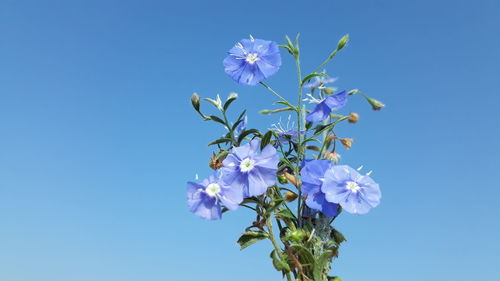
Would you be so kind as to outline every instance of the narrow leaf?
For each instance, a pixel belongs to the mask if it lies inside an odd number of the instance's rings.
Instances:
[[[246,231],[248,232],[244,232],[237,242],[240,246],[240,250],[242,250],[251,245],[261,240],[268,238],[268,236],[265,232],[261,231]]]

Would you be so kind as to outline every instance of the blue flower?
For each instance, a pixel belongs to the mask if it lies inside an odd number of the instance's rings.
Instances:
[[[242,188],[245,197],[257,196],[265,193],[268,187],[276,184],[276,175],[279,158],[275,148],[270,145],[266,145],[262,151],[260,151],[260,140],[252,140],[251,142],[239,147],[234,147],[229,155],[224,159],[222,171],[224,182],[231,187]]]
[[[305,83],[303,87],[313,89],[320,89],[324,88],[326,84],[332,83],[336,81],[338,79],[336,78],[331,78],[320,76],[316,76],[314,81],[306,84]]]
[[[328,202],[337,203],[341,205],[343,209],[350,213],[361,214],[367,213],[371,208],[375,207],[379,204],[381,197],[381,192],[378,184],[374,182],[370,176],[366,175],[362,175],[356,170],[346,165],[339,165],[337,166],[333,166],[327,170],[324,176],[324,181],[321,190],[325,195],[325,198]]]
[[[281,131],[277,131],[278,137],[279,142],[283,145],[287,145],[291,142],[289,141],[296,142],[298,141],[298,130],[294,129],[289,129],[287,130]],[[306,131],[302,129],[301,134],[302,136],[305,135]]]
[[[255,85],[276,73],[281,65],[281,57],[279,52],[279,48],[276,42],[259,39],[255,39],[252,37],[249,39],[243,39],[234,46],[228,53],[229,55],[224,59],[223,63],[226,73],[239,84],[248,85]]]
[[[347,91],[342,91],[336,94],[328,96],[319,102],[314,109],[314,110],[307,115],[306,120],[308,122],[316,122],[321,121],[327,119],[333,109],[338,109],[344,107],[347,102]]]
[[[216,172],[200,183],[190,182],[187,183],[187,198],[189,210],[198,216],[205,219],[212,220],[216,220],[221,219],[221,209],[222,205],[231,210],[235,210],[243,200],[243,191],[240,187],[227,186],[221,179],[221,173]]]
[[[378,185],[367,175],[362,175],[357,171],[350,167],[345,165],[333,165],[331,161],[327,160],[305,160],[301,173],[303,182],[302,191],[306,199],[306,205],[310,208],[321,211],[325,215],[332,217],[338,214],[338,204],[347,212],[357,214],[365,214],[372,208],[379,204],[381,197],[381,193]]]
[[[324,182],[324,177],[327,170],[331,168],[332,162],[328,160],[305,160],[303,163],[301,172],[302,184],[302,194],[306,197],[305,201],[307,206],[312,209],[320,211],[327,216],[332,217],[336,216],[338,213],[338,204],[327,201],[325,197],[325,193],[322,192],[322,186]]]

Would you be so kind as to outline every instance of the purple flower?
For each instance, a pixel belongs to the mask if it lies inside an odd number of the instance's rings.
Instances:
[[[276,184],[276,175],[279,158],[275,148],[270,145],[266,145],[262,151],[260,151],[260,140],[252,140],[251,142],[239,147],[234,147],[229,155],[224,160],[222,169],[224,182],[231,187],[242,188],[245,197],[257,196],[265,193],[268,187]]]
[[[276,42],[259,39],[255,39],[252,37],[249,39],[243,39],[234,46],[228,53],[229,55],[224,59],[223,63],[226,73],[239,84],[248,85],[255,85],[276,73],[281,65],[281,57],[279,52],[279,48]]]
[[[213,220],[221,219],[221,205],[223,205],[230,210],[235,210],[243,200],[243,191],[240,187],[228,186],[222,181],[220,173],[216,172],[200,183],[190,182],[187,183],[187,197],[189,210],[204,219]]]
[[[350,213],[361,214],[367,213],[371,208],[375,207],[379,204],[381,197],[381,192],[378,184],[373,181],[368,175],[362,175],[354,169],[346,165],[340,165],[334,166],[327,170],[324,176],[324,181],[321,190],[325,195],[325,198],[328,202],[337,203],[341,205],[343,209]]]
[[[314,81],[306,84],[305,83],[303,87],[312,89],[323,88],[326,84],[335,82],[338,79],[336,78],[329,78],[321,76],[316,76]]]
[[[321,121],[327,119],[333,109],[338,109],[344,107],[347,102],[347,91],[342,91],[338,93],[330,96],[328,96],[319,102],[314,109],[314,110],[307,115],[306,120],[308,122],[316,122]]]
[[[332,162],[328,160],[305,160],[303,163],[301,172],[302,184],[302,192],[306,199],[305,201],[307,206],[312,209],[321,211],[324,214],[330,217],[335,217],[338,213],[338,204],[326,200],[325,195],[322,191],[322,187],[325,179],[324,177],[327,170],[331,168]]]

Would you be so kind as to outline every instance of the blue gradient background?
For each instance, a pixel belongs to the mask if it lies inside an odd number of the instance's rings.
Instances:
[[[357,139],[351,151],[341,151],[344,163],[375,170],[373,176],[382,186],[383,202],[366,216],[343,215],[335,224],[347,237],[333,271],[347,280],[393,281],[448,280],[493,280],[499,276],[500,242],[498,159],[500,93],[498,89],[500,4],[494,0],[464,1],[188,1],[38,1],[4,0],[0,2],[0,281],[13,281],[260,280],[280,280],[269,260],[270,243],[262,242],[241,253],[234,241],[253,217],[244,209],[226,215],[222,221],[206,223],[186,211],[185,181],[210,173],[206,163],[211,152],[206,143],[224,132],[216,125],[202,122],[192,109],[188,99],[193,91],[210,97],[235,91],[241,95],[233,108],[250,108],[249,125],[265,128],[277,120],[275,116],[258,116],[258,110],[269,107],[274,98],[262,88],[238,86],[224,74],[221,64],[227,50],[238,40],[248,35],[282,42],[284,35],[302,33],[303,72],[310,71],[324,59],[344,33],[352,35],[350,44],[327,70],[340,78],[336,85],[344,89],[359,88],[389,105],[381,112],[372,112],[361,98],[352,98],[345,111],[360,112],[360,124],[340,126],[339,134]],[[296,95],[293,60],[283,52],[283,68],[267,82],[290,99]]]

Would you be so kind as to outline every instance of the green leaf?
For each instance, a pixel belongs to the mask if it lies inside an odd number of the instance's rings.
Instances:
[[[283,261],[282,258],[286,260],[286,256],[282,255],[281,254],[279,259],[276,255],[276,251],[274,249],[270,254],[270,256],[273,261],[273,265],[277,271],[284,271],[289,272],[290,270],[288,263]]]
[[[224,143],[232,142],[233,141],[229,138],[223,138],[216,140],[209,143],[208,146]]]
[[[324,280],[323,276],[326,274],[330,264],[331,258],[333,257],[333,253],[329,250],[323,252],[317,260],[314,266],[313,273],[314,280]]]
[[[342,242],[346,241],[346,240],[343,234],[335,229],[333,229],[331,233],[331,236],[333,239],[337,244],[341,244]]]
[[[245,138],[246,137],[251,134],[257,135],[261,135],[261,133],[256,129],[250,129],[241,133],[238,138],[237,143],[240,144]]]
[[[283,199],[276,199],[272,201],[273,204],[267,208],[266,209],[266,210],[269,215],[281,205],[284,201]]]
[[[239,120],[243,119],[244,116],[246,112],[246,110],[243,110],[241,114],[239,116],[237,120]]]
[[[310,251],[302,245],[300,244],[295,244],[295,243],[290,245],[290,248],[292,248],[295,254],[296,255],[297,255],[299,260],[303,267],[307,267],[311,272],[314,267],[315,262],[314,257]]]
[[[284,209],[280,211],[275,214],[276,217],[279,217],[291,219],[296,219],[295,215],[289,210],[288,209]]]
[[[303,85],[310,80],[315,77],[321,76],[324,77],[329,77],[324,73],[312,73],[308,75],[302,80],[301,85]]]
[[[210,120],[212,120],[216,122],[220,123],[226,126],[226,123],[220,118],[214,115],[210,115],[212,116],[209,116]]]
[[[265,232],[261,231],[246,231],[248,232],[244,232],[237,242],[240,246],[240,250],[242,250],[251,245],[261,240],[268,238],[268,236]]]
[[[262,137],[260,146],[261,150],[267,145],[269,144],[273,135],[273,131],[269,131]]]
[[[229,108],[230,104],[238,98],[238,95],[235,93],[231,93],[228,98],[226,102],[225,102],[223,106],[223,110],[225,111]]]
[[[320,135],[322,133],[326,131],[328,131],[332,129],[334,125],[334,123],[330,123],[326,125],[320,125],[316,126],[315,131],[313,135],[314,136]]]
[[[237,127],[238,125],[244,121],[245,120],[239,120],[235,123],[234,123],[231,129],[233,132]]]

